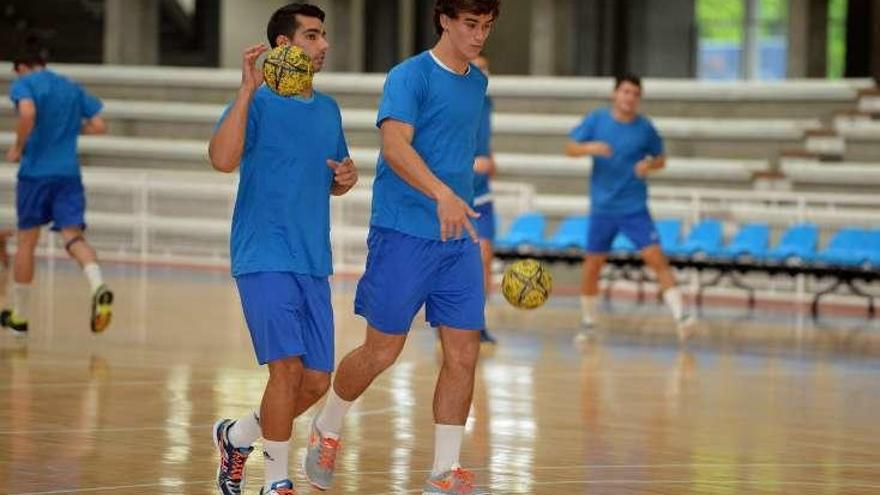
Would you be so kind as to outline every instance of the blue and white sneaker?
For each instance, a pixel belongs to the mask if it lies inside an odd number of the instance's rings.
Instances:
[[[245,464],[249,455],[253,451],[253,447],[243,448],[235,448],[228,439],[228,430],[236,421],[229,419],[223,419],[214,424],[213,435],[214,442],[220,454],[220,460],[217,472],[217,484],[219,491],[222,495],[241,495],[245,484]]]
[[[281,480],[273,483],[268,487],[262,487],[260,491],[260,495],[297,495],[293,485],[293,483],[289,480]]]

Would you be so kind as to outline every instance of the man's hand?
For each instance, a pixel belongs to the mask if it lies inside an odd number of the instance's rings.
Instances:
[[[447,189],[437,196],[437,213],[441,230],[441,240],[445,242],[448,239],[455,239],[460,238],[464,230],[468,233],[476,244],[478,241],[478,236],[470,220],[472,218],[479,218],[480,215],[477,213],[451,190]]]
[[[613,152],[612,148],[606,143],[601,141],[597,141],[590,144],[591,150],[591,155],[596,156],[603,157],[607,158],[612,156]]]
[[[5,158],[7,162],[16,163],[20,161],[22,154],[22,149],[14,145],[8,149],[6,153]]]
[[[249,94],[253,94],[263,82],[263,73],[261,68],[256,67],[256,60],[261,54],[268,50],[268,47],[262,43],[261,44],[250,46],[243,52],[242,67],[242,75],[241,90]]]
[[[356,166],[350,157],[346,157],[341,163],[333,160],[328,159],[327,164],[334,172],[334,194],[341,194],[351,189],[358,182],[358,172]]]
[[[474,166],[474,172],[480,174],[494,176],[496,169],[494,158],[485,156],[480,156],[475,159]]]
[[[635,169],[635,173],[638,177],[643,179],[647,177],[654,168],[654,157],[650,156],[647,156],[636,164]]]

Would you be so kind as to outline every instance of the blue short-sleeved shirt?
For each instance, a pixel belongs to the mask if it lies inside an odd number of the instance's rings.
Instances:
[[[633,122],[625,123],[616,121],[609,109],[601,109],[588,114],[582,122],[570,132],[570,138],[577,142],[600,141],[609,145],[612,150],[611,158],[593,156],[593,166],[590,184],[591,212],[603,214],[627,214],[647,209],[647,185],[645,180],[636,176],[635,165],[647,156],[661,156],[664,149],[662,139],[649,119],[639,115]]]
[[[444,68],[426,51],[409,59],[394,67],[387,76],[377,118],[378,127],[388,118],[411,125],[414,129],[412,145],[434,174],[454,191],[461,199],[470,204],[473,198],[473,165],[477,147],[477,134],[488,81],[480,70],[471,65],[466,75],[455,74]],[[371,225],[387,228],[420,238],[440,239],[440,228],[436,211],[436,202],[403,181],[391,168],[383,156],[379,156],[374,184]]]
[[[491,122],[493,107],[492,99],[486,95],[477,136],[477,156],[492,156],[491,139],[492,135]],[[480,204],[487,201],[491,192],[490,187],[488,174],[474,173],[474,200],[475,204]]]
[[[10,87],[10,98],[17,107],[22,100],[32,100],[36,108],[36,121],[34,127],[25,144],[19,170],[19,176],[31,178],[52,177],[80,177],[80,172],[76,146],[84,119],[89,119],[98,114],[102,107],[101,101],[74,82],[48,69],[42,69],[18,78]]]
[[[231,243],[232,272],[234,276],[260,272],[289,272],[315,276],[329,276],[332,272],[330,237],[330,192],[334,179],[333,172],[326,163],[327,158],[340,161],[349,155],[343,131],[339,107],[331,97],[316,91],[310,100],[277,95],[264,85],[256,91],[249,109],[245,143],[240,168],[240,179],[232,222]]]

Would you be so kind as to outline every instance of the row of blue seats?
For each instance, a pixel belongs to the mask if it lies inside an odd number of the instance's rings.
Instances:
[[[776,246],[771,246],[771,229],[767,223],[745,223],[729,242],[725,244],[722,222],[716,219],[704,219],[694,225],[686,236],[682,236],[682,221],[677,219],[664,219],[656,222],[661,247],[668,255],[686,257],[700,255],[713,258],[728,259],[748,258],[774,262],[786,262],[794,259],[811,263],[815,262],[845,266],[880,266],[880,229],[867,229],[855,227],[842,228],[835,232],[823,250],[819,248],[819,227],[812,223],[799,223],[786,228]],[[544,237],[547,221],[542,213],[526,213],[515,219],[508,231],[494,241],[497,246],[503,249],[529,248],[553,250],[586,249],[589,220],[588,216],[571,216],[562,220],[556,231],[548,237]],[[635,252],[635,248],[631,241],[622,234],[613,241],[612,252],[618,254],[629,254]]]

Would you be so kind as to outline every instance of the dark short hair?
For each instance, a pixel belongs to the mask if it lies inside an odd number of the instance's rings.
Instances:
[[[630,83],[636,86],[641,90],[642,86],[641,78],[634,74],[625,74],[616,76],[614,90],[618,89],[623,83]]]
[[[276,47],[276,40],[279,35],[292,36],[299,27],[296,15],[318,18],[323,22],[325,19],[325,12],[316,6],[306,3],[295,2],[280,8],[273,13],[269,20],[267,27],[267,36],[269,44],[272,48]]]
[[[42,50],[38,49],[28,49],[19,52],[14,56],[12,60],[14,68],[23,65],[29,68],[42,67],[46,65],[46,60]]]
[[[500,14],[500,0],[436,0],[434,11],[434,19],[435,30],[438,36],[442,34],[443,30],[440,20],[440,15],[445,15],[450,18],[455,19],[462,13],[469,13],[479,15],[490,15],[496,20]]]

